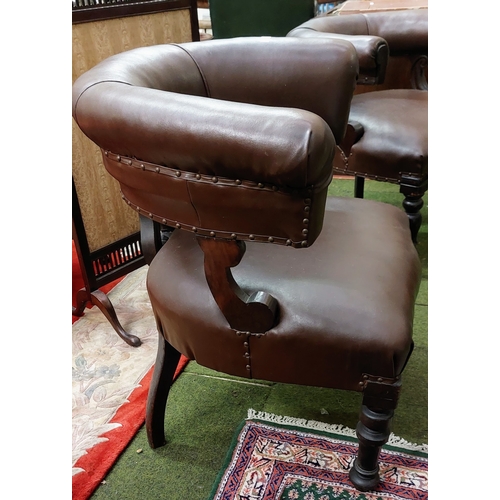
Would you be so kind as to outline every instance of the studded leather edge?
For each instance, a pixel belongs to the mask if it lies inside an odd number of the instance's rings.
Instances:
[[[397,376],[393,378],[376,376],[364,373],[362,376],[362,380],[359,383],[360,388],[363,389],[371,382],[375,382],[380,383],[387,384],[391,385],[396,383],[400,380],[401,376]]]
[[[245,180],[235,179],[230,179],[222,177],[183,171],[146,162],[113,153],[105,150],[104,154],[109,160],[142,170],[185,180],[191,182],[216,183],[227,186],[240,187],[262,190],[268,190],[301,196],[304,202],[304,211],[302,221],[303,228],[301,232],[304,239],[299,241],[267,235],[262,235],[206,229],[185,224],[175,220],[166,218],[145,210],[129,201],[122,191],[121,196],[129,206],[142,215],[164,225],[193,232],[200,236],[226,239],[272,243],[297,248],[304,248],[310,246],[307,240],[308,234],[309,215],[312,203],[311,196],[315,191],[315,186],[309,186],[304,189],[293,189],[285,187]]]

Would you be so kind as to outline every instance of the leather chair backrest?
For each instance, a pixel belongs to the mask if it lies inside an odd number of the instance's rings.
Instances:
[[[336,142],[340,142],[345,132],[358,71],[357,57],[352,44],[342,41],[251,37],[246,38],[144,47],[116,55],[100,63],[77,80],[73,88],[73,117],[84,133],[102,148],[105,167],[120,183],[124,198],[140,213],[165,224],[217,237],[269,241],[298,247],[310,245],[321,231],[326,191],[332,175],[331,166]]]
[[[360,72],[358,84],[370,85],[383,83],[386,75],[389,58],[404,57],[412,61],[423,58],[426,60],[428,51],[428,12],[425,8],[412,10],[373,12],[343,15],[330,14],[316,17],[305,22],[289,32],[287,36],[303,38],[325,37],[350,41],[355,47],[358,55]],[[397,71],[405,72],[397,62]]]
[[[398,11],[388,11],[342,15],[327,15],[314,18],[300,25],[295,29],[310,29],[316,31],[349,35],[364,35],[377,36],[386,40],[389,46],[391,55],[406,54],[406,53],[427,54],[428,50],[428,9],[409,9]]]

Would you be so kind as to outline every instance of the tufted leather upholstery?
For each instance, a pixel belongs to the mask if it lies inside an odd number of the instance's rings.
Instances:
[[[164,445],[164,411],[173,373],[181,353],[212,369],[243,377],[351,390],[363,392],[363,422],[359,425],[360,453],[350,475],[358,489],[372,489],[378,482],[377,454],[389,435],[389,422],[399,394],[400,376],[412,352],[413,309],[420,280],[420,266],[404,213],[391,205],[363,200],[341,198],[325,200],[336,142],[344,136],[358,69],[355,48],[346,41],[257,38],[245,38],[151,47],[126,52],[105,60],[74,83],[73,116],[84,132],[102,148],[106,169],[119,181],[126,201],[142,215],[177,229],[152,260],[146,284],[160,334],[157,360],[149,395],[146,425],[151,447]],[[271,323],[264,327],[254,317],[272,311]],[[243,308],[235,319],[232,305]]]

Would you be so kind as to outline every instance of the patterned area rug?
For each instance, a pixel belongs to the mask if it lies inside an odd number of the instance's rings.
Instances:
[[[334,426],[318,422],[290,418],[249,410],[248,418],[238,430],[228,455],[226,464],[217,481],[211,496],[212,500],[419,500],[428,499],[427,445],[413,445],[393,435],[380,453],[380,467],[381,481],[375,492],[359,493],[350,482],[348,472],[356,456],[357,448],[354,430],[341,426]]]
[[[73,344],[72,374],[73,378],[72,438],[73,500],[86,500],[104,477],[118,457],[144,422],[147,396],[157,349],[157,330],[146,288],[147,265],[126,276],[108,295],[125,330],[138,336],[142,342],[141,346],[134,348],[125,343],[116,333],[101,311],[96,307],[86,310],[84,315],[72,326]],[[188,361],[183,356],[179,364],[176,377]]]

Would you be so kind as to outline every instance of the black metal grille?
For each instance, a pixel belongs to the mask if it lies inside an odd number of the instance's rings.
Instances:
[[[147,14],[187,8],[191,10],[191,22],[194,40],[198,32],[198,22],[196,12],[196,0],[72,0],[72,20],[74,24],[93,21]]]
[[[91,7],[111,5],[124,4],[131,4],[150,3],[156,0],[72,0],[73,9],[86,8]],[[157,0],[155,1],[161,1]]]
[[[127,240],[119,242],[122,245],[114,245],[110,248],[96,252],[93,255],[92,263],[95,277],[99,277],[105,275],[120,268],[129,263],[142,257],[142,253],[140,243],[140,239],[136,237]]]

